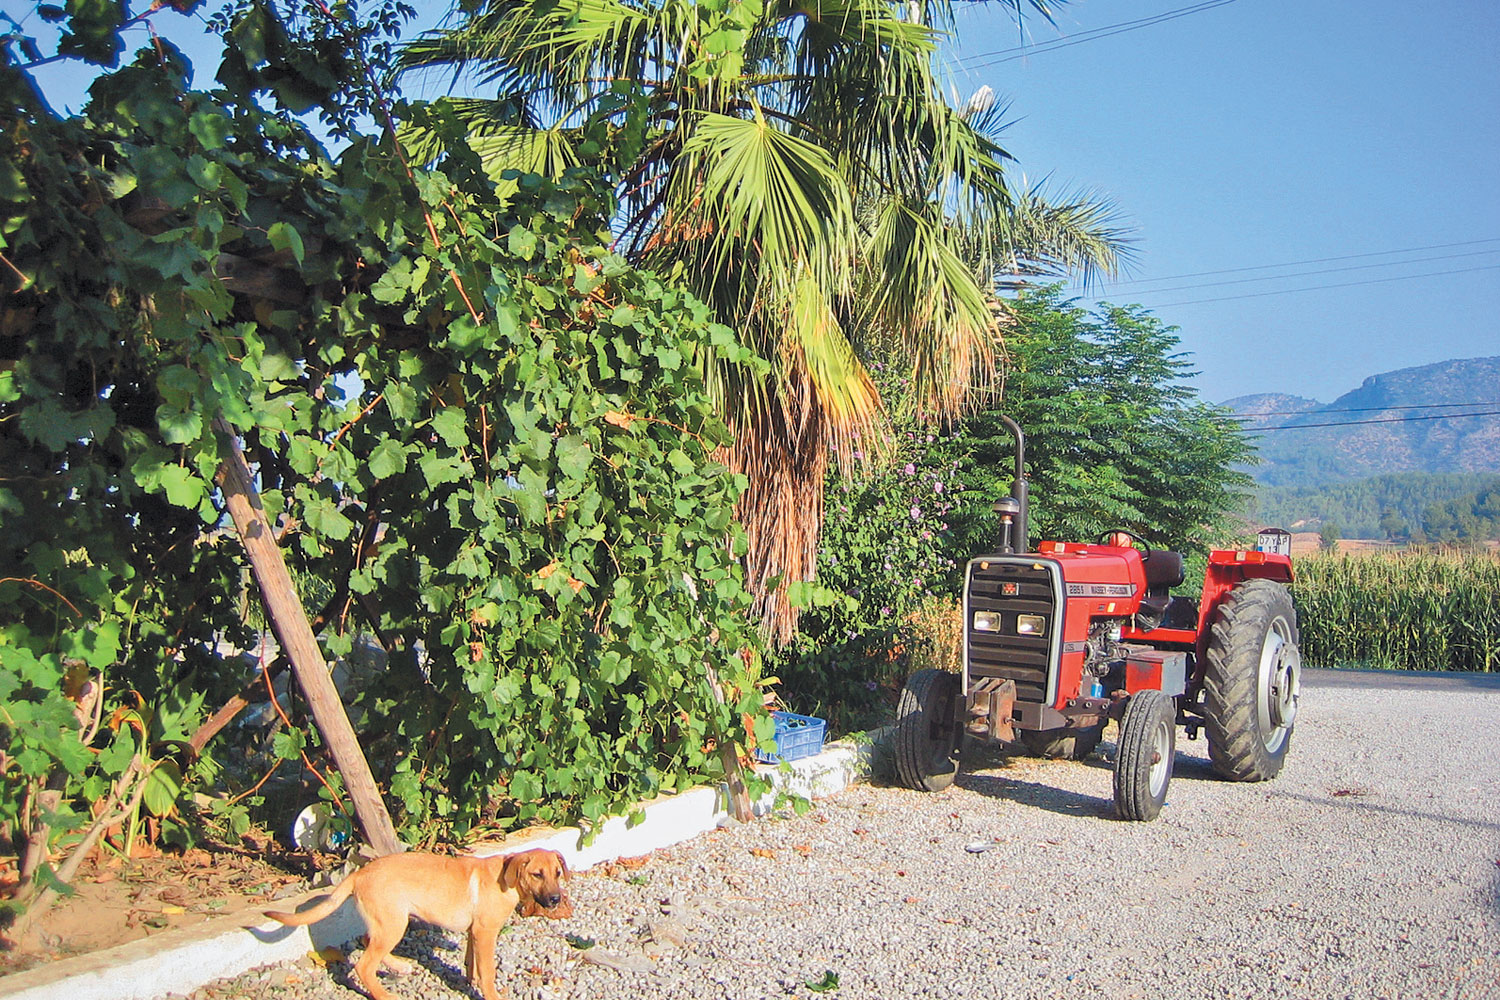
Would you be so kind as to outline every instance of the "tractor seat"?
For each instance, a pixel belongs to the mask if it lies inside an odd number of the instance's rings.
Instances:
[[[1143,566],[1147,583],[1147,596],[1165,597],[1172,588],[1183,583],[1185,576],[1184,560],[1181,553],[1167,550],[1152,550],[1143,554]]]

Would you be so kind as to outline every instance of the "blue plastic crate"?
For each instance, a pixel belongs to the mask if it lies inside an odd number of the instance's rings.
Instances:
[[[775,725],[776,753],[760,747],[756,749],[756,759],[764,763],[775,763],[800,759],[821,753],[826,724],[824,719],[776,710],[772,715]]]

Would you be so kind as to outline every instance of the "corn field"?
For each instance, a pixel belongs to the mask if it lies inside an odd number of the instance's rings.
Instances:
[[[1423,670],[1500,671],[1500,557],[1486,552],[1308,556],[1296,559],[1293,592],[1298,611],[1303,659],[1312,666]]]

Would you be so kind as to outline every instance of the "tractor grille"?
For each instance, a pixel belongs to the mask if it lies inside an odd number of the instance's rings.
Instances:
[[[1054,631],[1061,626],[1056,613],[1054,583],[1049,565],[1030,562],[1003,562],[993,559],[970,563],[967,599],[967,671],[970,678],[997,678],[1015,681],[1018,702],[1046,703]],[[1042,635],[1018,635],[1017,626],[1018,615],[1039,615],[1045,623]],[[995,631],[977,631],[973,625],[975,611],[999,612],[1001,626]]]

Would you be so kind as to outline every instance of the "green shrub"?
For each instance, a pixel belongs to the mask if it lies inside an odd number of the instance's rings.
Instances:
[[[815,586],[797,589],[805,603],[798,634],[791,646],[775,655],[774,672],[782,679],[784,699],[797,710],[826,716],[837,731],[880,723],[910,669],[913,654],[924,655],[928,639],[915,623],[929,603],[952,594],[957,563],[952,548],[950,518],[958,508],[960,491],[954,460],[936,455],[941,436],[913,425],[897,433],[890,457],[848,481],[831,471],[825,492],[825,517]]]
[[[240,599],[244,562],[214,477],[228,449],[216,417],[236,428],[294,575],[327,595],[326,656],[346,655],[358,627],[378,635],[391,653],[384,670],[355,696],[365,750],[403,835],[412,842],[457,837],[481,823],[596,822],[658,792],[717,776],[720,745],[745,742],[744,722],[770,736],[756,681],[756,640],[737,558],[745,546],[731,511],[743,484],[712,457],[729,440],[700,372],[722,364],[761,365],[701,303],[608,249],[609,187],[581,172],[553,184],[525,175],[505,202],[459,143],[441,169],[409,169],[381,136],[355,139],[335,162],[295,120],[261,110],[254,93],[189,92],[181,59],[165,40],[95,82],[83,116],[58,120],[17,72],[0,67],[0,251],[25,283],[8,294],[0,336],[0,729],[4,747],[0,826],[15,831],[29,786],[59,786],[54,841],[87,819],[85,804],[131,757],[109,726],[57,731],[77,703],[60,687],[75,658],[95,670],[107,720],[123,705],[139,713],[150,753],[178,742],[198,719],[158,725],[191,692],[198,717],[248,679],[244,662],[222,657],[220,642],[250,648]],[[279,734],[276,755],[319,757],[316,732]],[[221,272],[229,261],[266,267],[267,282],[233,287]],[[710,688],[711,668],[729,699],[721,705]],[[174,785],[185,805],[198,788]]]

